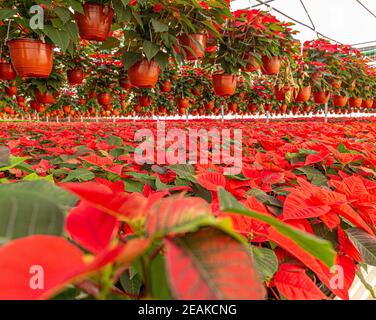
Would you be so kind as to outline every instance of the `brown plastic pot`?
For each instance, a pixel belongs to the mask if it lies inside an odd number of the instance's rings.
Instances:
[[[157,83],[160,70],[158,63],[153,60],[149,62],[147,59],[142,59],[134,65],[128,70],[128,77],[131,84],[136,87],[143,88],[151,88],[155,87],[156,83]]]
[[[275,86],[274,90],[276,99],[279,101],[285,101],[287,97],[290,97],[290,101],[293,96],[294,94],[294,88],[289,86],[285,86],[281,88],[280,88],[277,86]]]
[[[185,108],[185,109],[189,107],[190,103],[189,98],[178,98],[177,101],[178,107],[181,108]]]
[[[207,36],[204,34],[189,34],[191,35],[183,34],[179,39],[180,44],[183,46],[183,49],[187,60],[191,60],[189,61],[200,59],[204,57],[206,48],[207,40]]]
[[[14,80],[16,77],[16,73],[11,63],[4,62],[0,62],[0,80]]]
[[[83,6],[84,10],[84,14],[76,12],[75,14],[75,18],[79,31],[81,39],[92,41],[105,41],[108,37],[111,28],[114,10],[108,6],[102,4],[90,3],[85,3]]]
[[[102,93],[98,95],[97,98],[98,103],[102,106],[110,105],[112,100],[111,95],[108,93]]]
[[[365,99],[367,100],[363,100],[362,103],[362,108],[364,108],[368,109],[372,108],[373,104],[373,99]]]
[[[272,57],[270,58],[266,56],[263,56],[262,59],[263,64],[262,69],[263,73],[266,75],[275,75],[279,73],[281,66],[281,61],[279,57]]]
[[[318,91],[313,93],[314,102],[317,104],[325,104],[329,102],[330,97],[330,93],[326,91]]]
[[[332,97],[333,105],[336,107],[345,107],[347,104],[349,98],[346,96],[334,96]]]
[[[84,77],[84,73],[82,69],[80,68],[77,68],[73,69],[67,70],[67,74],[68,82],[72,85],[82,84]]]
[[[362,98],[351,98],[350,97],[349,102],[350,107],[355,108],[360,108],[362,105],[362,100],[363,102]]]
[[[42,42],[42,41],[30,39],[17,39],[9,42],[8,45],[12,64],[17,74],[22,77],[26,77],[45,78],[49,76],[52,71],[53,63],[53,46]]]
[[[296,98],[295,99],[296,102],[303,103],[308,102],[310,100],[312,91],[311,86],[307,86],[300,89],[298,94]]]
[[[214,74],[213,77],[213,88],[216,95],[226,97],[234,95],[236,90],[237,84],[237,77],[236,75],[226,74]]]

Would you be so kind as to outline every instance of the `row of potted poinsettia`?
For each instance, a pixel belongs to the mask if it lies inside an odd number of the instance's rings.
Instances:
[[[99,3],[72,1],[62,1],[49,7],[44,5],[44,24],[42,29],[33,29],[28,26],[32,15],[28,10],[33,1],[4,1],[5,8],[0,11],[3,22],[0,33],[8,45],[12,66],[3,64],[2,68],[14,68],[17,74],[23,77],[46,77],[51,74],[53,63],[53,45],[58,46],[62,52],[68,51],[73,55],[76,50],[78,35],[83,39],[91,41],[103,41],[106,48],[117,47],[123,56],[130,81],[134,86],[145,88],[154,86],[160,72],[168,63],[172,57],[179,66],[185,61],[201,59],[206,63],[215,65],[220,73],[214,75],[213,80],[215,91],[220,95],[231,95],[234,90],[239,70],[248,71],[262,67],[266,74],[277,74],[280,66],[280,57],[288,52],[291,41],[285,41],[286,37],[292,39],[290,29],[266,13],[259,11],[243,11],[230,14],[227,1],[185,1],[176,3],[169,1],[103,1]],[[109,36],[111,28],[121,31],[121,40]],[[72,67],[70,71],[72,78],[83,76]],[[35,1],[35,3],[46,3],[46,1]]]
[[[289,25],[281,23],[268,13],[256,10],[244,10],[230,13],[226,2],[219,1],[215,4],[203,1],[180,4],[165,1],[122,1],[120,7],[118,1],[103,1],[104,4],[86,2],[82,5],[77,1],[60,1],[58,5],[45,6],[44,29],[28,30],[26,24],[31,15],[27,11],[30,1],[4,1],[10,8],[1,10],[0,14],[7,22],[1,28],[10,30],[6,37],[7,42],[12,63],[0,63],[0,79],[13,80],[16,75],[38,77],[30,82],[37,102],[51,104],[56,102],[56,97],[47,93],[48,89],[57,90],[58,84],[63,82],[61,69],[63,64],[68,67],[67,76],[70,84],[82,84],[85,69],[93,69],[94,65],[85,65],[85,55],[96,50],[89,42],[83,47],[77,44],[78,35],[75,31],[76,26],[81,38],[90,41],[104,41],[99,48],[107,50],[112,55],[122,55],[128,75],[120,78],[120,84],[129,85],[140,88],[154,88],[162,71],[173,57],[175,66],[181,68],[184,63],[200,59],[204,69],[210,68],[213,73],[212,84],[216,95],[228,97],[235,94],[239,79],[250,81],[252,72],[261,72],[267,75],[278,75],[274,92],[278,101],[288,102],[294,100],[301,103],[308,102],[312,95],[316,103],[327,103],[332,94],[334,105],[340,107],[346,105],[349,98],[352,107],[373,105],[373,93],[375,85],[375,74],[366,68],[358,53],[348,47],[333,45],[321,40],[305,44],[302,57]],[[24,35],[39,37],[60,47],[64,57],[58,63],[52,64],[52,46],[40,40],[20,39]],[[99,87],[107,84],[112,72],[96,72],[96,77],[87,80],[88,87]],[[111,100],[109,92],[101,92],[97,101],[102,105],[109,105]],[[187,95],[182,91],[180,104],[187,103]],[[14,85],[8,84],[9,93],[14,93]],[[113,27],[116,31],[110,32],[113,19],[117,22]],[[49,73],[47,81],[40,79]],[[65,43],[60,42],[65,33]]]

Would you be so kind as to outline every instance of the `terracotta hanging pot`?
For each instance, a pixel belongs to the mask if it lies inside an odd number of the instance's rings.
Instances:
[[[213,110],[215,106],[215,102],[214,101],[210,101],[210,102],[205,103],[205,109],[209,110],[209,111]]]
[[[207,40],[207,36],[204,34],[191,34],[189,35],[185,34],[178,38],[181,45],[182,46],[187,60],[191,60],[189,61],[200,59],[204,57],[205,53]]]
[[[325,104],[329,102],[330,97],[330,93],[327,91],[318,91],[313,93],[314,102],[317,104]]]
[[[157,62],[153,60],[149,62],[147,59],[142,59],[134,65],[128,70],[128,77],[131,85],[140,88],[154,88],[158,80],[160,70],[159,66]]]
[[[225,74],[220,73],[222,74],[214,74],[213,77],[213,88],[216,95],[226,97],[234,95],[236,90],[237,84],[237,75]]]
[[[286,99],[291,100],[294,94],[294,88],[289,86],[285,86],[281,88],[280,88],[277,86],[275,86],[274,90],[276,99],[279,101],[286,101]]]
[[[47,91],[43,93],[42,94],[38,88],[34,90],[35,95],[35,99],[38,103],[42,104],[46,104],[50,105],[51,104],[55,104],[56,102],[56,100],[54,96]]]
[[[84,79],[84,73],[82,69],[83,68],[77,68],[73,69],[67,70],[67,76],[69,84],[74,85],[82,84],[82,83]]]
[[[311,86],[305,86],[307,87],[300,88],[300,89],[296,98],[295,97],[295,101],[300,103],[304,103],[309,101],[311,97],[311,90],[312,92]]]
[[[14,80],[16,77],[16,73],[11,63],[4,62],[0,62],[0,80]]]
[[[238,107],[238,103],[234,103],[236,102],[232,103],[228,103],[228,108],[230,112],[235,113],[237,112]]]
[[[262,59],[263,64],[262,68],[262,72],[266,75],[275,75],[279,73],[281,66],[281,61],[279,57],[273,57],[269,58],[268,56],[263,56]]]
[[[42,41],[30,39],[19,39],[8,42],[8,45],[12,64],[17,74],[22,77],[26,77],[45,78],[49,76],[52,71],[53,63],[53,46],[42,42]]]
[[[185,109],[189,107],[190,103],[189,98],[178,98],[177,101],[178,107],[181,108],[185,108]]]
[[[265,112],[269,112],[269,114],[272,110],[273,109],[271,104],[268,104],[264,106],[264,108]]]
[[[102,93],[98,95],[97,98],[98,103],[102,106],[110,105],[112,100],[112,98],[110,94],[108,93]]]
[[[355,108],[360,108],[362,105],[362,100],[363,102],[362,98],[350,98],[349,101],[350,107]]]
[[[81,39],[92,41],[105,41],[108,37],[111,28],[114,10],[108,6],[102,4],[90,3],[83,4],[84,14],[76,12],[75,14],[75,18],[79,31]]]
[[[346,96],[336,96],[336,95],[332,97],[333,105],[336,107],[344,107],[346,106],[348,101],[348,97]]]
[[[373,104],[373,99],[363,99],[362,104],[362,108],[368,109],[372,108]]]

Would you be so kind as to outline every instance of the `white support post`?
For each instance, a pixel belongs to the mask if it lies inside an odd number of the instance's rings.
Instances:
[[[224,121],[224,106],[225,105],[221,104],[221,118],[222,124]]]
[[[324,122],[327,123],[328,123],[328,103],[326,103],[325,106],[325,110],[324,111],[325,115]]]

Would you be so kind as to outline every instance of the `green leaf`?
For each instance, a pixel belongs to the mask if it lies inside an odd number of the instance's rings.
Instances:
[[[253,218],[253,219],[267,223],[273,227],[282,234],[286,236],[300,246],[304,250],[323,262],[325,264],[330,267],[334,265],[335,259],[335,252],[330,242],[313,236],[307,233],[303,232],[288,225],[273,217],[260,214],[245,207],[239,202],[229,193],[225,189],[221,188],[219,191],[219,197],[221,205],[221,212],[235,213]]]
[[[171,293],[169,287],[165,263],[165,257],[160,254],[158,254],[152,261],[150,264],[151,276],[151,287],[152,295],[154,299],[163,300],[172,300]]]
[[[159,33],[160,32],[167,32],[169,29],[168,25],[165,24],[155,19],[151,19],[151,22],[155,32]]]
[[[8,8],[3,8],[5,9],[0,9],[0,21],[2,21],[10,18],[14,16],[17,12],[17,10],[10,9]]]
[[[64,27],[70,35],[74,42],[77,43],[79,40],[79,32],[77,24],[72,21],[70,21],[66,23]]]
[[[177,165],[172,165],[167,167],[172,170],[175,174],[181,178],[183,178],[189,180],[193,182],[196,182],[195,177],[194,179],[195,170],[193,166],[192,165],[184,164],[175,164]]]
[[[69,45],[70,39],[69,32],[65,31],[59,30],[49,25],[45,25],[43,31],[51,40],[57,47],[61,48],[62,52],[66,51]]]
[[[24,163],[23,162],[28,158],[22,157],[18,157],[10,156],[9,162],[10,160],[10,165],[3,167],[0,168],[0,172],[7,171],[20,165]]]
[[[79,168],[79,169],[74,170],[70,171],[68,175],[62,182],[67,182],[76,181],[83,182],[92,180],[95,178],[95,174],[92,172],[86,169]]]
[[[62,189],[55,186],[53,183],[45,181],[34,181],[30,182],[22,182],[0,185],[0,243],[4,243],[11,240],[35,234],[62,235],[64,226],[64,215],[67,210],[74,206],[77,200],[74,196]]]
[[[65,24],[70,20],[72,19],[71,12],[70,13],[69,9],[57,6],[55,6],[54,11],[58,17],[59,17],[63,24]]]
[[[11,165],[10,164],[10,152],[9,148],[8,148],[4,146],[0,146],[0,167],[7,166]]]
[[[251,246],[252,253],[258,270],[262,275],[265,281],[271,280],[276,272],[278,271],[278,260],[276,254],[272,250],[265,248],[261,247]]]
[[[126,52],[123,55],[123,57],[124,69],[127,70],[137,63],[137,62],[141,60],[142,56],[140,53]]]
[[[160,51],[154,58],[155,60],[158,64],[161,70],[163,70],[168,66],[169,62],[169,58],[168,54],[165,53]]]
[[[137,273],[133,275],[130,275],[130,273],[127,269],[127,271],[123,273],[120,279],[120,282],[123,288],[126,293],[132,296],[138,296],[140,295],[140,291],[143,284],[142,281]]]
[[[147,40],[144,40],[143,45],[143,51],[145,54],[148,61],[150,61],[156,56],[160,49],[160,47],[154,43],[151,42]]]
[[[100,47],[101,50],[105,50],[114,48],[119,47],[121,41],[113,37],[110,37],[105,40]]]
[[[54,178],[53,175],[49,175],[44,177],[39,176],[35,173],[31,173],[23,178],[24,181],[32,181],[45,180],[50,182],[54,182]]]
[[[80,1],[76,0],[69,0],[68,3],[69,1],[69,6],[73,8],[73,10],[78,12],[82,14],[84,14],[84,10],[82,4],[81,5]]]
[[[312,184],[316,186],[328,186],[328,181],[324,174],[323,174],[318,170],[310,166],[305,166],[307,167],[302,167],[295,170],[302,173],[303,173]]]
[[[358,250],[364,262],[369,265],[376,266],[376,237],[371,235],[362,229],[358,228],[354,228],[346,230],[347,235],[348,235],[350,240],[353,244]]]
[[[124,145],[123,139],[121,137],[115,136],[108,136],[106,140],[106,141],[110,146],[114,146],[121,147]]]

